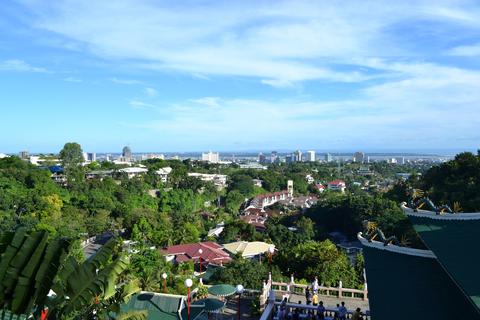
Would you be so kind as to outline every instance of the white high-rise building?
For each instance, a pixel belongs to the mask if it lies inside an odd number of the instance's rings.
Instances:
[[[219,163],[220,161],[219,153],[214,153],[210,151],[211,152],[206,153],[202,153],[202,161],[204,161],[212,163]]]
[[[316,161],[316,155],[315,151],[307,151],[307,155],[306,153],[307,158],[306,161],[308,161],[312,162]]]
[[[294,162],[302,162],[303,158],[302,160],[302,152],[299,150],[298,150],[293,153]]]
[[[331,162],[333,161],[333,157],[330,153],[326,153],[325,157],[325,161],[327,162]]]

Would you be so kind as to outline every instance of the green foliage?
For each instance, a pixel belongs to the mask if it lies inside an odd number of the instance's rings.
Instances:
[[[408,220],[400,208],[398,203],[378,196],[372,196],[367,194],[353,195],[347,194],[347,195],[330,198],[329,201],[321,202],[309,210],[306,215],[315,222],[318,227],[322,237],[327,237],[329,232],[340,231],[350,238],[355,239],[358,232],[362,231],[363,227],[362,223],[365,219],[376,223],[387,235],[394,235],[398,238],[407,238],[412,245],[416,247],[424,247]]]
[[[241,284],[246,288],[260,290],[264,281],[268,278],[268,273],[272,271],[272,276],[275,281],[283,280],[283,279],[277,266],[271,266],[265,261],[261,263],[253,260],[249,260],[241,258],[238,258],[222,268],[218,268],[212,276],[211,281],[213,284],[220,283],[225,283],[234,285]]]
[[[303,278],[311,281],[315,276],[319,276],[319,281],[325,285],[330,286],[336,286],[342,280],[344,287],[354,287],[358,285],[358,278],[353,267],[350,264],[346,255],[328,240],[322,242],[308,241],[291,248],[282,251],[278,254],[274,256],[274,261],[276,265],[281,266],[282,272],[286,275],[294,274],[298,278]]]
[[[83,152],[81,147],[78,143],[72,142],[70,142],[65,144],[62,150],[60,151],[59,156],[62,161],[62,166],[63,164],[64,169],[70,169],[76,167],[82,163],[84,159],[83,158]]]
[[[457,155],[454,160],[446,162],[438,166],[433,167],[426,172],[420,182],[420,188],[426,191],[428,195],[435,202],[439,204],[447,204],[453,207],[454,202],[459,202],[465,212],[469,212],[480,211],[480,152],[476,155],[468,152],[464,152]]]
[[[41,308],[45,304],[48,293],[60,266],[66,258],[68,249],[70,242],[63,239],[59,239],[49,240],[49,234],[45,231],[39,231],[28,234],[26,228],[20,228],[15,232],[6,232],[0,234],[0,305],[9,310],[14,314],[30,314],[33,306],[38,306]]]
[[[231,213],[238,213],[239,210],[241,205],[245,200],[245,196],[239,191],[235,190],[231,190],[233,191],[228,192],[226,199],[226,210]]]

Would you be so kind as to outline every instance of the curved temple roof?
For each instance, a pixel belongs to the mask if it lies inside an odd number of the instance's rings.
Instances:
[[[428,250],[423,250],[390,245],[385,246],[383,243],[375,241],[369,242],[359,233],[358,237],[364,248],[366,274],[368,282],[369,300],[372,319],[402,320],[406,318],[410,320],[421,320],[428,319],[443,320],[458,319],[460,315],[465,319],[475,320],[480,318],[480,314],[476,308],[446,272],[438,262],[434,253]]]
[[[480,261],[478,232],[480,231],[480,213],[437,214],[431,211],[423,210],[416,212],[402,204],[402,208],[412,223],[414,228],[428,248],[434,252],[442,266],[473,302],[480,311],[480,275],[479,271]]]

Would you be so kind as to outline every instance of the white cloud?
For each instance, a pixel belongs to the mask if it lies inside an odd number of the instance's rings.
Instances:
[[[264,84],[283,87],[307,80],[321,80],[337,82],[358,82],[371,79],[371,74],[359,68],[364,65],[354,63],[354,58],[388,57],[416,57],[416,50],[408,51],[403,42],[392,30],[396,25],[417,20],[456,23],[471,27],[478,27],[478,7],[473,4],[444,1],[403,1],[386,5],[371,1],[356,1],[346,2],[341,5],[325,1],[285,1],[270,3],[257,2],[253,5],[247,2],[201,5],[190,4],[185,8],[180,4],[168,7],[155,2],[137,0],[84,2],[71,0],[49,5],[42,1],[28,1],[26,5],[35,13],[34,26],[60,35],[83,44],[94,54],[106,59],[119,60],[137,67],[166,71],[180,71],[196,76],[226,75],[258,78]]]
[[[480,43],[477,43],[477,44],[461,46],[455,47],[448,51],[448,54],[453,56],[457,56],[474,57],[480,56]]]
[[[7,60],[0,62],[0,70],[3,71],[9,71],[30,72],[36,72],[45,73],[49,71],[46,68],[38,67],[33,66],[22,60],[14,59],[10,59],[12,60]]]
[[[82,80],[78,78],[72,77],[69,77],[62,79],[67,82],[80,83],[82,82]]]
[[[130,100],[129,103],[130,106],[135,109],[150,110],[154,110],[158,107],[152,104],[143,102],[139,100]]]
[[[158,92],[157,90],[153,88],[148,87],[144,89],[145,94],[149,97],[153,97],[157,96]]]
[[[142,81],[131,79],[121,79],[113,77],[113,78],[108,79],[113,82],[113,83],[127,85],[142,85],[143,83]]]
[[[210,107],[219,107],[220,105],[221,99],[218,97],[204,97],[202,98],[188,100],[191,102],[202,105]]]

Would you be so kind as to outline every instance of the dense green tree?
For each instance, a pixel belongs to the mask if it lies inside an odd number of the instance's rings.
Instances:
[[[278,254],[274,255],[274,263],[280,267],[283,274],[287,276],[293,273],[296,278],[305,279],[311,282],[316,275],[322,284],[328,286],[337,286],[341,280],[345,287],[354,287],[359,285],[358,278],[353,267],[349,262],[347,256],[328,240],[322,242],[308,241],[282,251]]]
[[[237,258],[223,268],[218,268],[213,275],[210,282],[213,283],[228,283],[234,285],[241,284],[246,288],[260,290],[264,281],[268,280],[268,273],[272,271],[272,278],[276,281],[284,280],[277,266],[271,266],[266,262],[261,263],[257,261],[240,258]]]

